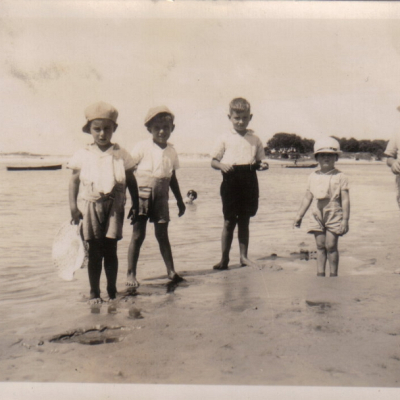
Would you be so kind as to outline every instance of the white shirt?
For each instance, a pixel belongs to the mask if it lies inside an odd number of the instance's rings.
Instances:
[[[91,144],[79,150],[75,153],[67,164],[67,168],[75,170],[80,170],[81,192],[82,198],[89,201],[95,201],[102,197],[102,195],[110,193],[117,183],[126,184],[125,170],[133,168],[135,164],[128,152],[117,144],[112,145],[110,148],[103,152],[95,144]]]
[[[388,143],[388,144],[385,151],[385,155],[398,159],[399,158],[400,146],[400,134],[395,135],[397,136],[392,137]]]
[[[177,153],[172,144],[168,143],[165,149],[163,149],[152,141],[154,139],[147,139],[136,144],[131,153],[134,164],[137,166],[136,171],[136,177],[138,186],[145,186],[152,187],[154,179],[171,178],[173,171],[179,169],[179,161]]]
[[[212,158],[224,163],[234,165],[252,164],[265,158],[265,152],[261,140],[254,134],[252,130],[247,130],[246,134],[243,136],[239,134],[232,128],[231,131],[220,136],[211,154]]]

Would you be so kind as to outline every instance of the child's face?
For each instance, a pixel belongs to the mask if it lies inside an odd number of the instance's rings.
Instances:
[[[115,130],[115,125],[113,121],[106,119],[96,119],[90,122],[90,132],[96,144],[101,150],[105,150],[111,146],[111,139],[113,134]]]
[[[233,128],[239,133],[245,133],[248,125],[252,118],[252,114],[250,114],[250,110],[244,111],[234,111],[232,110],[228,116],[228,117],[231,121],[233,125]]]
[[[173,131],[175,126],[174,125],[170,118],[164,118],[166,117],[158,118],[156,117],[151,123],[148,127],[149,132],[152,134],[154,143],[158,144],[161,148],[165,148],[167,146],[167,142]]]
[[[334,168],[335,162],[337,158],[337,155],[334,153],[318,153],[316,158],[320,165],[322,169],[327,170]]]

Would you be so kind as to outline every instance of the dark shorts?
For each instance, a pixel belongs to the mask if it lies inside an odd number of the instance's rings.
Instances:
[[[251,217],[256,215],[258,208],[259,189],[256,171],[246,170],[236,170],[228,173],[222,173],[223,177],[223,180],[220,191],[222,201],[224,218],[229,219],[236,218],[240,216],[244,216]]]

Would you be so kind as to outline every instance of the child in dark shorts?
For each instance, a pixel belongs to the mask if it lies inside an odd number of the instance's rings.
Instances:
[[[224,224],[221,240],[222,250],[221,261],[212,268],[219,270],[228,269],[229,261],[229,255],[236,225],[238,225],[238,234],[240,254],[240,262],[242,266],[257,265],[248,258],[249,234],[249,228],[250,218],[256,215],[258,207],[259,190],[256,170],[268,170],[268,163],[261,161],[266,157],[261,140],[247,127],[252,118],[249,101],[242,98],[234,98],[230,104],[228,117],[232,123],[233,129],[220,137],[213,152],[211,165],[214,169],[221,170],[223,178],[220,191],[223,206]]]

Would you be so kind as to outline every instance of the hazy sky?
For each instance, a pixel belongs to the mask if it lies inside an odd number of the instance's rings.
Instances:
[[[113,139],[130,150],[137,141],[149,136],[142,123],[148,108],[162,104],[166,105],[176,114],[176,129],[170,139],[179,152],[209,152],[217,135],[230,128],[227,116],[229,100],[238,96],[246,97],[252,104],[253,119],[251,126],[264,143],[278,132],[288,132],[315,139],[322,135],[331,135],[369,139],[387,139],[400,129],[400,113],[395,109],[400,103],[400,40],[399,5],[393,3],[375,4],[378,8],[370,9],[363,3],[354,4],[352,13],[346,9],[329,13],[327,3],[321,3],[322,10],[304,8],[305,3],[284,2],[279,9],[276,4],[255,2],[218,5],[213,2],[88,2],[84,1],[56,2],[14,2],[2,1],[0,5],[0,92],[2,131],[0,152],[23,151],[51,154],[71,154],[92,138],[82,132],[85,106],[101,99],[112,104],[120,111],[119,127]]]

